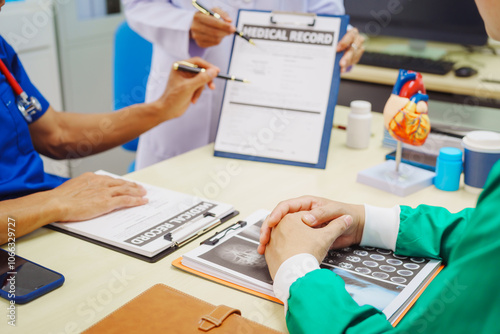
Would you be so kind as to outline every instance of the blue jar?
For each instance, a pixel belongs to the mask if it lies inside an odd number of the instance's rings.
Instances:
[[[462,152],[460,149],[452,147],[445,147],[440,149],[439,155],[437,159],[436,170],[436,176],[434,180],[435,187],[439,189],[446,191],[455,191],[459,189],[460,183],[460,178],[462,171]]]

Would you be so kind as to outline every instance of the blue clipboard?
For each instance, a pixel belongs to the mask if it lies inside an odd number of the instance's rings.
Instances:
[[[238,159],[262,162],[273,163],[312,168],[325,169],[326,165],[332,127],[335,107],[336,106],[340,81],[340,67],[339,63],[344,53],[340,51],[335,58],[334,70],[333,71],[329,98],[320,147],[318,162],[316,164],[271,158],[214,150],[214,156],[228,158]],[[317,14],[316,17],[326,17],[341,18],[338,41],[345,35],[349,21],[349,15],[331,15]],[[260,10],[250,10],[240,9],[238,13],[237,27],[241,12],[255,12],[270,13],[270,19],[273,12]],[[228,66],[228,70],[231,64],[234,46],[236,37],[234,38],[231,50],[231,55]],[[220,125],[220,119],[222,116],[222,110],[219,116],[218,128]],[[225,93],[223,99],[221,106],[223,108],[225,96]],[[226,92],[226,86],[223,91]]]

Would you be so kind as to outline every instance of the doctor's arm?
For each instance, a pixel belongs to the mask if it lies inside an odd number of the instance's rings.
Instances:
[[[365,49],[364,44],[365,39],[359,32],[357,28],[353,27],[347,31],[347,32],[339,42],[337,48],[337,52],[341,52],[344,51],[344,54],[340,61],[341,72],[343,73],[349,70],[349,67],[353,66],[359,62],[363,54]]]
[[[185,8],[181,8],[173,4],[172,1],[158,0],[123,0],[126,18],[131,28],[153,44],[166,50],[173,56],[180,59],[195,56],[202,56],[206,47],[217,45],[224,37],[233,33],[235,29],[228,15],[224,12],[220,10],[216,10],[224,20],[220,20],[196,11],[194,7]]]
[[[165,121],[181,116],[191,103],[195,103],[201,94],[206,83],[211,89],[215,87],[212,80],[217,74],[217,68],[199,58],[193,58],[189,61],[209,70],[195,75],[180,71],[172,71],[164,93],[158,100],[153,102],[133,105],[111,113],[84,114],[66,112],[61,114],[50,107],[45,114],[29,126],[30,133],[36,150],[40,153],[55,159],[66,159],[77,158],[99,153],[132,140],[144,132]]]
[[[359,33],[358,29],[351,26],[349,26],[348,31],[338,43],[337,52],[345,52],[340,61],[341,72],[343,73],[347,71],[349,67],[358,63],[362,56],[365,49],[364,44],[365,38]],[[340,0],[312,0],[308,2],[308,12],[320,14],[339,15],[345,14],[344,1]]]
[[[60,221],[76,221],[94,218],[117,209],[138,206],[147,203],[146,192],[143,187],[132,182],[117,179],[107,176],[86,173],[78,177],[67,181],[55,189],[36,193],[15,199],[0,201],[0,245],[12,241],[12,237],[18,238],[47,224]]]

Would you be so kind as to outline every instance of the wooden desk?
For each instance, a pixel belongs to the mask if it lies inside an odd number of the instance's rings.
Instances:
[[[0,333],[77,333],[98,321],[143,291],[157,283],[164,283],[214,304],[225,304],[241,309],[244,316],[282,331],[286,331],[282,306],[208,281],[170,267],[171,261],[197,246],[199,239],[153,265],[55,231],[40,229],[18,240],[17,249],[19,255],[64,274],[66,281],[62,287],[26,305],[17,305],[17,328],[8,326],[6,316],[0,322]],[[415,206],[421,203],[443,206],[455,211],[475,205],[477,197],[462,190],[453,193],[443,192],[430,187],[404,199],[355,182],[358,171],[382,162],[387,151],[381,147],[382,134],[382,116],[375,113],[373,125],[374,134],[368,150],[356,150],[345,148],[346,132],[334,128],[326,170],[321,170],[219,158],[213,157],[213,145],[206,146],[129,175],[130,179],[146,182],[178,191],[204,196],[208,198],[233,204],[242,213],[238,217],[224,224],[219,230],[261,208],[271,209],[281,200],[306,194],[317,195],[352,203],[366,203],[389,207],[400,203]],[[345,108],[337,107],[335,119],[336,124],[346,124],[347,113]],[[4,310],[8,303],[2,299],[0,305]]]

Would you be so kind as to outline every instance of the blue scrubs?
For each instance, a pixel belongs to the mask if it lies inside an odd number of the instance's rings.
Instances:
[[[10,199],[19,197],[40,191],[52,189],[62,184],[67,179],[45,173],[41,157],[34,149],[27,122],[18,109],[16,103],[16,96],[4,75],[0,73],[0,196],[0,200]],[[16,79],[28,96],[35,96],[42,105],[42,111],[36,113],[33,117],[34,122],[45,113],[49,106],[48,102],[30,81],[17,55],[11,46],[0,35],[0,57],[6,66]]]

